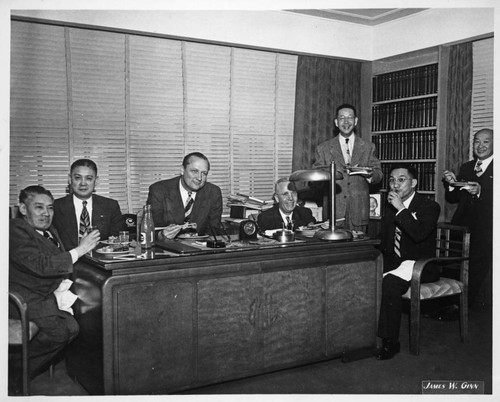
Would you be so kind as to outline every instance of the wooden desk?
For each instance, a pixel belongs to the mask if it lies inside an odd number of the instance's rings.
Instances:
[[[338,357],[344,352],[376,345],[376,327],[382,275],[382,259],[374,240],[335,243],[315,240],[270,248],[127,262],[104,262],[85,257],[75,265],[74,277],[76,292],[80,298],[75,306],[75,315],[80,325],[80,333],[67,352],[68,372],[92,394],[156,394],[167,393]]]

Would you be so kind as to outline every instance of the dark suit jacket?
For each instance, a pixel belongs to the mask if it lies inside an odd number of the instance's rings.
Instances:
[[[118,232],[125,229],[124,220],[118,202],[115,200],[94,194],[92,198],[93,203],[91,223],[99,228],[101,240],[105,240],[110,236],[118,236]],[[54,216],[53,223],[63,240],[64,246],[68,251],[78,246],[79,223],[76,218],[72,194],[54,201]]]
[[[474,171],[476,160],[472,160],[462,165],[457,176],[457,181],[471,181],[478,182],[481,186],[481,193],[479,197],[470,195],[467,191],[456,189],[449,191],[450,187],[446,185],[446,191],[445,196],[447,201],[453,203],[459,203],[452,219],[453,224],[469,226],[471,230],[471,236],[481,236],[486,241],[491,241],[493,226],[493,160],[483,174],[478,178]]]
[[[273,207],[259,214],[257,220],[258,225],[261,230],[266,231],[264,230],[280,229],[282,228],[283,220],[279,211],[279,204],[275,204]],[[316,222],[315,218],[314,218],[310,209],[305,207],[300,206],[296,206],[293,212],[293,217],[292,215],[295,230],[300,226],[304,226],[310,223]]]
[[[336,162],[336,169],[343,173],[343,179],[336,179],[336,219],[344,218],[348,212],[351,223],[356,226],[367,225],[369,222],[369,184],[365,178],[358,175],[349,176],[344,170],[345,163],[338,137],[337,136],[329,140],[318,145],[315,152],[315,160],[312,168],[324,165],[330,165],[332,160]],[[351,161],[351,165],[356,166],[369,167],[373,167],[373,173],[372,184],[379,183],[383,177],[380,161],[376,156],[375,145],[356,136]]]
[[[180,225],[184,223],[184,207],[179,188],[179,183],[181,176],[157,182],[150,186],[147,203],[151,205],[153,220],[156,227],[172,224],[178,224]],[[202,234],[211,233],[210,227],[217,229],[221,223],[222,207],[222,194],[219,187],[211,183],[207,182],[201,189],[197,191],[191,214],[190,221],[197,224],[197,233]]]
[[[416,260],[420,258],[431,257],[435,256],[435,243],[437,222],[440,214],[440,206],[434,201],[430,200],[419,194],[415,193],[414,197],[408,208],[403,210],[396,216],[396,211],[392,206],[388,206],[382,219],[381,248],[384,258],[384,271],[386,272],[396,268],[405,260]],[[395,229],[397,225],[402,232],[400,244],[401,258],[394,253],[394,245]],[[433,266],[428,269],[438,271],[438,266]]]
[[[10,231],[9,236],[9,285],[10,289],[18,291],[28,304],[30,318],[64,314],[59,310],[53,291],[57,289],[62,280],[68,277],[69,273],[73,272],[73,265],[70,253],[66,252],[56,229],[51,226],[50,231],[59,242],[62,249],[58,248],[53,242],[40,234],[22,218],[16,218],[9,221]]]

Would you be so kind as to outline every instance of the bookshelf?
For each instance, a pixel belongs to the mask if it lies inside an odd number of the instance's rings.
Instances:
[[[423,65],[401,68],[397,68],[401,63],[397,64],[392,70],[373,74],[372,79],[371,132],[371,139],[377,148],[378,155],[381,161],[384,177],[381,187],[381,192],[386,192],[388,188],[387,178],[394,165],[408,164],[414,166],[418,172],[418,191],[430,197],[435,198],[437,180],[436,175],[436,166],[438,151],[438,108],[439,66],[437,59]]]

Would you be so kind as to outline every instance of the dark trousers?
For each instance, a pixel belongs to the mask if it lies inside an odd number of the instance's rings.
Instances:
[[[476,300],[479,292],[484,281],[488,279],[488,275],[491,271],[492,267],[492,256],[493,252],[492,241],[492,236],[477,236],[477,230],[471,233],[469,271],[468,294],[468,300],[469,306],[472,306]],[[491,295],[487,298],[491,301]]]
[[[70,313],[62,312],[58,315],[30,319],[38,326],[39,330],[37,334],[31,341],[29,347],[29,374],[31,378],[43,372],[51,363],[54,357],[69,343],[78,335],[79,330],[79,326],[77,322]]]
[[[378,327],[378,336],[382,338],[390,338],[395,341],[399,341],[399,336],[401,323],[402,309],[402,295],[406,293],[410,286],[410,281],[406,281],[392,274],[388,274],[383,278],[382,289],[382,295]],[[439,280],[439,275],[433,270],[423,270],[420,283],[433,282]]]

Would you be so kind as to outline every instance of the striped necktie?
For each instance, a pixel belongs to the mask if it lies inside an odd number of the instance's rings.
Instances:
[[[51,241],[51,242],[59,248],[60,248],[59,242],[55,239],[49,231],[44,231],[43,233],[44,237],[45,237]]]
[[[87,201],[83,201],[82,203],[83,207],[80,219],[79,233],[82,238],[85,234],[86,234],[87,230],[90,226],[90,217],[86,205],[87,207]]]
[[[483,173],[483,171],[481,165],[482,165],[482,161],[480,160],[478,160],[475,167],[475,173],[479,178]]]
[[[185,216],[184,221],[187,222],[190,220],[190,216],[191,214],[194,201],[192,197],[191,198],[192,192],[188,192],[188,198],[186,199],[186,203],[184,211]]]
[[[351,162],[351,157],[349,147],[349,138],[347,138],[345,139],[346,149],[346,156],[347,156],[346,160],[346,164],[350,164]]]
[[[401,238],[401,231],[397,226],[395,230],[394,245],[394,251],[396,255],[400,258],[401,258],[400,244]]]

